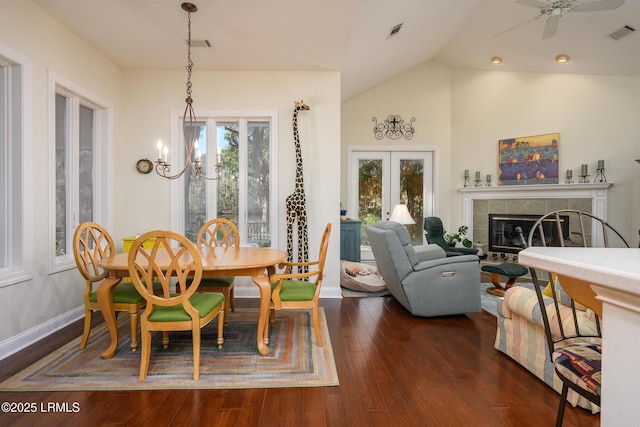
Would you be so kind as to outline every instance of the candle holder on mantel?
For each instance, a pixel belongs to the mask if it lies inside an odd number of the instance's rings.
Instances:
[[[594,182],[599,183],[607,182],[606,175],[605,177],[604,170],[605,172],[604,164],[604,160],[598,160],[598,164],[597,171],[596,175],[594,179]]]
[[[485,186],[487,187],[491,187],[492,185],[492,178],[490,174],[487,174],[486,177],[486,182]]]
[[[572,170],[567,170],[566,173],[566,177],[565,184],[573,184],[574,182],[572,175]]]
[[[587,165],[586,164],[582,164],[581,168],[580,177],[579,183],[588,183],[590,182],[588,178],[590,176],[588,173]]]
[[[464,183],[463,187],[470,187],[469,174],[469,170],[465,170],[464,173]]]
[[[482,187],[481,179],[480,176],[480,172],[478,171],[476,171],[475,178],[474,183],[475,181],[474,187]]]

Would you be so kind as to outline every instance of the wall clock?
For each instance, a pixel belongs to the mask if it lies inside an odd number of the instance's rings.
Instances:
[[[146,159],[140,159],[136,164],[136,168],[138,172],[144,174],[148,174],[153,170],[153,166],[152,162],[148,159],[144,158]]]

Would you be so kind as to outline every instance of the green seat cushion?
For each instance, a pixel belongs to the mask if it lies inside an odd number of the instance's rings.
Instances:
[[[145,300],[138,292],[132,282],[122,283],[122,282],[115,286],[113,293],[113,299],[114,303],[121,304],[136,304]],[[92,302],[97,303],[97,292],[93,292],[90,296],[89,300]],[[154,292],[158,292],[161,288],[161,284],[158,282],[154,282],[153,286]]]
[[[211,277],[202,277],[199,287],[230,287],[234,280],[235,276],[215,276]],[[193,280],[191,277],[187,281],[187,286],[190,286]]]
[[[280,291],[280,299],[283,301],[309,301],[313,299],[316,289],[316,285],[308,281],[298,280],[285,280]],[[273,290],[277,286],[277,282],[271,285]]]
[[[515,278],[527,274],[528,270],[527,268],[521,265],[513,263],[504,263],[497,265],[492,265],[488,264],[483,266],[480,270],[487,272],[494,273],[511,278]]]
[[[155,306],[153,312],[149,317],[149,321],[158,322],[188,321],[192,318],[183,308],[182,304],[177,305],[168,307],[162,306]],[[196,293],[189,299],[194,308],[197,310],[201,318],[210,313],[224,301],[224,296],[220,294]]]

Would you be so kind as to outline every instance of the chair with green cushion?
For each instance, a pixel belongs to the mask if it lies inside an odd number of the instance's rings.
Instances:
[[[95,222],[86,222],[81,224],[76,228],[73,239],[74,258],[79,271],[85,280],[86,284],[84,295],[84,307],[85,317],[83,333],[80,344],[81,349],[85,348],[90,334],[93,312],[100,310],[94,286],[108,276],[109,272],[99,267],[97,263],[101,259],[115,254],[115,245],[112,238],[105,228]],[[131,335],[131,351],[136,351],[138,344],[137,337],[138,313],[145,305],[145,300],[136,290],[132,283],[121,283],[115,286],[113,293],[114,308],[117,314],[124,311],[130,313]]]
[[[322,347],[323,343],[320,332],[319,309],[319,296],[322,283],[326,254],[332,225],[328,223],[322,237],[319,254],[317,261],[303,262],[285,262],[280,264],[278,268],[284,268],[283,273],[271,275],[272,286],[270,320],[274,322],[274,310],[289,309],[312,309],[312,320],[316,338],[318,345]],[[308,267],[309,272],[301,272],[299,267]],[[293,272],[295,267],[297,272]]]
[[[196,246],[185,237],[177,233],[165,230],[147,232],[135,240],[129,252],[129,271],[134,286],[146,301],[147,305],[141,316],[141,338],[142,344],[139,380],[144,381],[147,375],[149,364],[152,331],[192,331],[194,366],[194,380],[199,380],[201,328],[218,316],[218,331],[217,346],[221,349],[223,342],[224,315],[223,317],[224,296],[216,293],[196,293],[202,277],[202,258]],[[153,285],[146,285],[155,282],[160,283],[162,290],[159,294],[154,294]],[[146,250],[142,244],[155,237],[154,246]],[[163,346],[167,347],[169,341],[163,339]],[[172,279],[176,281],[174,292],[172,284]],[[190,285],[186,284],[191,275]]]
[[[196,241],[198,247],[205,246],[209,248],[238,248],[240,237],[237,227],[229,220],[222,218],[215,218],[205,223],[199,231]],[[198,288],[198,292],[217,292],[222,293],[225,297],[225,314],[224,312],[225,323],[229,322],[229,309],[235,312],[234,291],[234,276],[216,276],[214,277],[203,277]]]
[[[424,218],[424,229],[428,243],[432,244],[436,244],[443,249],[448,257],[452,256],[467,255],[476,255],[478,251],[472,248],[464,248],[450,247],[444,238],[444,228],[441,219],[438,217],[433,216]]]

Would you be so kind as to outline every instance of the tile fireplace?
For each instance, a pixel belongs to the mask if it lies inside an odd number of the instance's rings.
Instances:
[[[498,246],[509,246],[503,241],[494,242],[490,240],[490,222],[489,215],[523,215],[537,219],[544,214],[559,209],[573,209],[588,212],[603,219],[607,218],[607,192],[612,183],[592,183],[588,184],[569,184],[485,187],[467,187],[457,189],[463,194],[463,212],[462,224],[469,226],[468,238],[474,242],[480,242],[484,244],[484,251],[489,254],[505,254],[516,254],[521,249],[514,247],[509,250]],[[592,230],[592,234],[596,244],[602,239],[600,230]],[[502,237],[507,240],[511,238],[511,232],[505,231]],[[528,237],[528,228],[523,227],[525,238]]]

